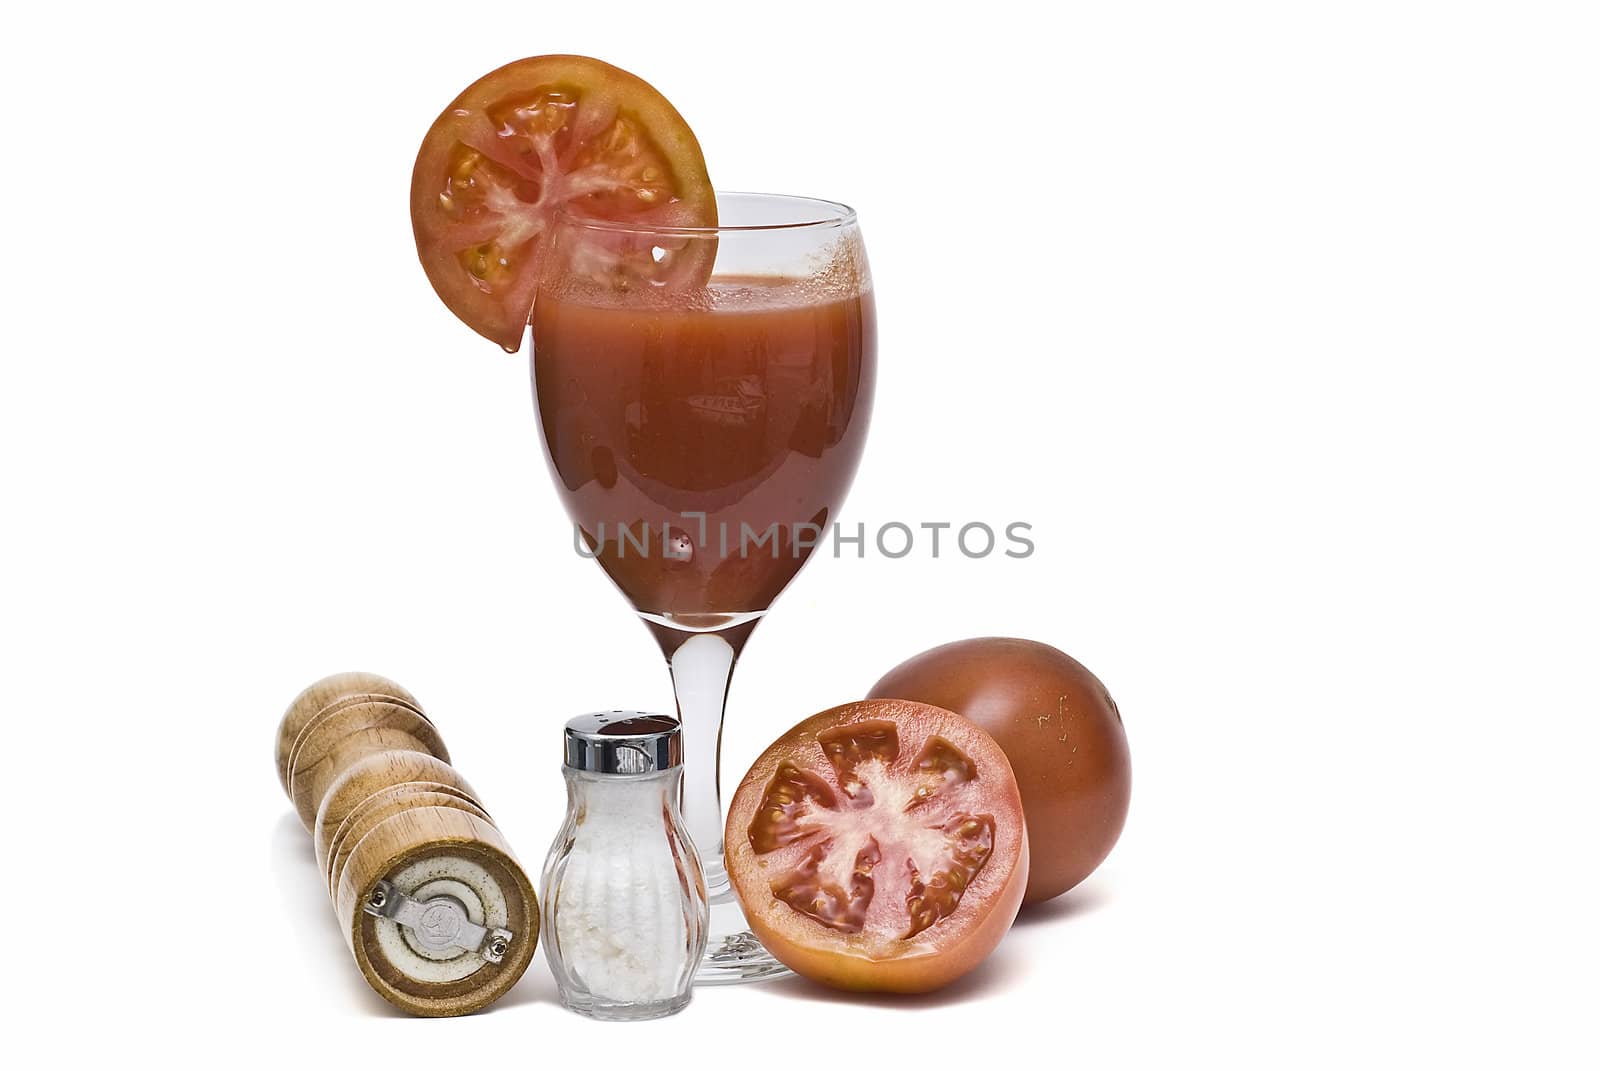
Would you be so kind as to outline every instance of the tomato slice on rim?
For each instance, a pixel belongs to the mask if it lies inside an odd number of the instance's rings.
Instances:
[[[584,218],[650,227],[715,227],[715,199],[698,142],[681,116],[657,90],[630,73],[586,56],[554,55],[522,59],[495,70],[467,87],[432,125],[422,143],[412,175],[411,214],[419,257],[432,285],[450,310],[476,331],[514,353],[519,347],[538,286],[542,249],[559,210]],[[691,258],[664,257],[647,242],[603,250],[604,270],[615,279],[669,286],[710,267]]]
[[[729,808],[725,847],[730,877],[754,932],[779,960],[805,976],[843,988],[920,992],[943,985],[976,966],[1003,937],[1018,910],[1027,881],[1028,851],[1019,790],[1008,760],[992,737],[947,709],[883,698],[850,704],[808,718],[767,749],[742,781]]]

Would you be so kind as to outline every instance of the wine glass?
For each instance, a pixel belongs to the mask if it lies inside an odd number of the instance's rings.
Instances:
[[[716,228],[656,227],[586,218],[569,209],[549,233],[532,319],[534,392],[547,456],[581,553],[598,561],[652,632],[669,664],[685,742],[683,815],[704,863],[711,906],[710,940],[698,983],[737,982],[786,973],[750,932],[724,869],[719,763],[721,725],[733,666],[756,624],[817,547],[832,546],[831,527],[855,473],[867,432],[875,372],[875,313],[867,260],[854,210],[826,200],[765,194],[718,193]]]

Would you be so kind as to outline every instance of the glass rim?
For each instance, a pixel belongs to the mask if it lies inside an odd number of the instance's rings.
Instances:
[[[799,205],[812,205],[818,209],[817,217],[779,223],[692,226],[668,224],[648,225],[624,221],[597,219],[576,214],[565,203],[555,212],[555,221],[560,224],[608,232],[692,237],[741,232],[750,233],[846,227],[857,222],[857,214],[854,208],[841,202],[803,195],[781,194],[752,191],[734,191],[714,190],[714,196],[720,207],[723,198],[756,198]]]

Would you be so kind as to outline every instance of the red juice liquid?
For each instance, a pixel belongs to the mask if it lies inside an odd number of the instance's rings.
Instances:
[[[533,382],[544,439],[559,492],[586,546],[638,611],[666,624],[698,630],[754,619],[793,578],[816,545],[831,546],[831,528],[857,467],[867,431],[875,370],[875,312],[870,291],[843,295],[790,278],[718,278],[690,299],[625,304],[613,298],[541,292],[533,314]]]

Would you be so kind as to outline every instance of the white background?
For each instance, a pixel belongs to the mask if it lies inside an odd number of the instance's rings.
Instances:
[[[803,1066],[874,1061],[965,1066],[1594,1066],[1596,987],[1596,361],[1600,354],[1600,40],[1591,5],[1539,3],[1143,3],[927,6],[486,3],[346,10],[335,4],[30,6],[8,13],[0,60],[4,97],[3,675],[8,758],[4,929],[7,1049],[217,1066]],[[276,718],[298,688],[329,671],[361,667],[393,675],[420,696],[526,864],[536,870],[562,813],[556,751],[564,718],[599,706],[671,707],[655,647],[595,566],[577,560],[540,452],[524,364],[476,338],[438,304],[415,261],[405,199],[414,151],[432,116],[479,73],[524,54],[596,54],[651,79],[694,124],[718,186],[833,196],[860,209],[878,286],[882,368],[870,442],[844,521],[1031,521],[1039,549],[1031,559],[815,560],[756,634],[735,680],[724,761],[735,774],[798,718],[857,696],[901,658],[944,640],[1000,632],[1048,640],[1089,664],[1119,699],[1134,753],[1135,796],[1123,843],[1082,888],[1024,918],[988,963],[948,992],[911,1000],[845,998],[798,981],[704,992],[677,1018],[639,1026],[592,1024],[558,1008],[543,957],[498,1007],[466,1020],[395,1017],[359,980],[270,764]]]

